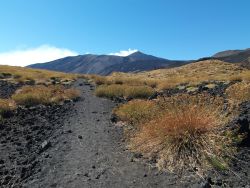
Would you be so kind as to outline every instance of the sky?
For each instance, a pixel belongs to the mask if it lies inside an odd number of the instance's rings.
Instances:
[[[89,53],[94,54],[104,54],[127,55],[137,50],[153,55],[169,59],[176,59],[180,60],[195,59],[202,57],[209,56],[219,51],[231,49],[244,49],[250,47],[250,16],[249,12],[250,4],[250,0],[0,0],[0,64],[5,64],[23,66],[33,63],[45,62],[63,57]]]

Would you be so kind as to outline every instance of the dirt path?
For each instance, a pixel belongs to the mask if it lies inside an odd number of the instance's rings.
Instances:
[[[115,126],[110,122],[110,118],[112,109],[115,105],[112,101],[94,96],[90,85],[85,84],[83,80],[80,80],[73,85],[81,91],[81,100],[75,103],[74,110],[69,117],[65,118],[64,124],[62,130],[58,130],[58,136],[52,142],[52,146],[47,152],[47,159],[44,163],[41,171],[29,179],[25,186],[30,188],[43,187],[77,188],[86,187],[105,187],[109,188],[124,187],[189,187],[191,184],[187,180],[186,185],[180,182],[176,176],[158,172],[156,168],[151,168],[147,165],[137,160],[126,150],[122,141],[122,132],[121,128]],[[201,187],[193,185],[193,183],[192,187]]]

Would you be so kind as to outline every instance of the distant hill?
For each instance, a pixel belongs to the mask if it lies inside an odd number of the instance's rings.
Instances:
[[[158,69],[163,68],[180,66],[189,63],[189,61],[177,61],[160,58],[150,55],[145,54],[139,51],[125,57],[110,55],[95,55],[91,54],[68,57],[49,62],[30,65],[29,67],[34,68],[45,69],[57,71],[75,73],[94,74],[107,75],[113,72],[138,72]]]
[[[219,52],[210,57],[200,58],[202,59],[196,60],[198,61],[212,59],[220,60],[225,62],[232,63],[240,64],[242,66],[248,68],[250,68],[250,48],[243,50],[230,50]]]
[[[72,73],[95,74],[104,75],[108,75],[114,72],[126,72],[124,73],[132,72],[136,73],[137,72],[147,71],[165,68],[172,68],[177,67],[194,62],[214,59],[230,63],[235,63],[247,68],[250,68],[250,48],[243,50],[230,50],[219,52],[210,57],[201,58],[195,61],[184,61],[170,60],[149,55],[143,53],[138,51],[125,57],[112,55],[95,55],[91,54],[67,57],[49,62],[30,65],[29,67],[34,68],[44,69],[63,72]]]
[[[226,62],[233,63],[238,63],[245,67],[250,68],[250,48],[243,50],[231,50],[218,53],[213,56],[215,58]]]

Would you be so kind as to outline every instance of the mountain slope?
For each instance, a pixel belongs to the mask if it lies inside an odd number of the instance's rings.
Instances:
[[[218,53],[213,56],[214,57],[220,60],[231,63],[238,63],[245,67],[250,68],[250,50],[249,48],[244,50],[227,51],[221,52],[222,53],[218,55]]]
[[[213,60],[211,59],[223,61],[225,62],[237,64],[241,66],[246,68],[250,68],[250,48],[248,48],[244,50],[228,50],[220,52],[217,53],[212,56],[208,57],[201,58],[195,61],[196,62],[207,60]]]
[[[64,72],[79,73],[90,74],[94,74],[107,75],[113,72],[137,72],[151,70],[168,67],[179,66],[186,63],[186,61],[174,61],[156,57],[154,56],[148,55],[138,51],[130,55],[125,57],[110,55],[94,55],[90,54],[86,55],[81,55],[72,57],[68,57],[49,62],[45,63],[35,64],[28,66],[34,68],[45,69]]]
[[[102,75],[108,75],[114,72],[138,72],[147,71],[164,68],[170,68],[177,67],[194,62],[192,61],[178,61],[165,59],[145,54],[139,51],[136,52],[125,57],[110,55],[95,55],[91,54],[83,55],[68,57],[45,63],[35,64],[28,66],[34,68],[44,69],[63,72],[72,73],[97,74]],[[205,60],[214,59],[226,62],[239,64],[244,67],[250,68],[250,48],[243,50],[230,50],[219,52],[210,57],[201,58],[196,61],[197,62]]]

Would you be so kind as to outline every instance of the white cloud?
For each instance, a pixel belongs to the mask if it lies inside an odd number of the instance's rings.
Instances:
[[[6,52],[0,52],[0,65],[24,66],[35,63],[41,63],[50,61],[54,60],[68,56],[74,56],[79,54],[75,52],[68,49],[53,47],[55,46],[46,45],[42,45],[35,48],[31,48],[27,49],[10,51]]]
[[[129,55],[138,51],[137,49],[130,49],[130,48],[127,50],[123,50],[119,52],[114,53],[110,53],[109,55],[124,56],[124,57]]]

